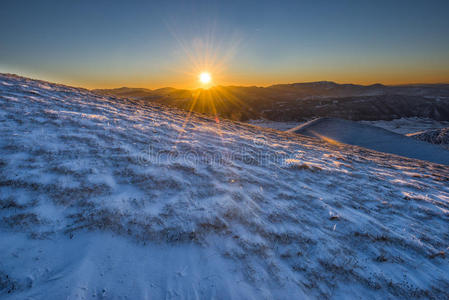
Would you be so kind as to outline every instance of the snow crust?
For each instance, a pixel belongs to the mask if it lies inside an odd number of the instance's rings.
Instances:
[[[3,299],[172,299],[217,299],[392,298],[449,298],[449,169],[445,166],[373,151],[353,146],[325,142],[298,135],[199,115],[129,100],[98,96],[86,90],[8,75],[0,75],[0,294]]]

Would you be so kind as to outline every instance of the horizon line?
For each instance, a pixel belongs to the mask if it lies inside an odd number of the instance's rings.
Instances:
[[[170,86],[164,86],[156,88],[150,88],[138,86],[121,86],[109,88],[90,88],[74,84],[66,83],[61,81],[36,78],[33,76],[20,75],[16,73],[6,73],[0,72],[1,75],[4,75],[18,77],[34,80],[77,88],[85,89],[90,91],[101,90],[112,90],[125,88],[132,89],[142,89],[152,91],[169,88],[179,90],[187,90],[191,91],[200,90],[205,90],[210,89],[216,87],[228,87],[257,88],[267,88],[279,85],[309,84],[314,83],[331,83],[339,85],[354,85],[367,87],[376,85],[380,85],[388,87],[413,86],[420,85],[449,85],[449,81],[445,82],[416,82],[393,84],[387,84],[380,82],[376,82],[368,84],[357,83],[351,82],[345,82],[329,80],[305,81],[298,81],[283,83],[276,83],[264,85],[237,85],[233,84],[225,85],[218,84],[207,88],[198,87],[194,88],[181,88]]]

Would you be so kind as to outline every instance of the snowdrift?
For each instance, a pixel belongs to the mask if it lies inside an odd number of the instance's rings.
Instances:
[[[442,164],[449,165],[449,151],[440,147],[405,136],[374,126],[347,120],[332,118],[318,118],[293,128],[288,131],[326,140],[359,146],[379,151],[432,162]]]
[[[449,171],[445,166],[382,153],[347,145],[329,143],[295,134],[210,118],[173,109],[96,95],[86,90],[8,75],[0,75],[0,280],[0,296],[4,299],[156,299],[165,298],[202,299],[262,299],[430,297],[446,299],[449,295]]]

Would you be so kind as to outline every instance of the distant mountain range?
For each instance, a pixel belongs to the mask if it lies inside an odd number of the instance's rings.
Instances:
[[[368,85],[342,84],[326,81],[305,83],[281,84],[266,87],[216,86],[206,90],[202,89],[191,90],[170,88],[163,88],[154,90],[139,88],[98,89],[93,91],[99,94],[128,98],[144,102],[153,102],[240,121],[246,121],[250,119],[265,119],[275,121],[303,121],[318,117],[334,117],[355,120],[389,120],[404,117],[424,117],[439,120],[449,120],[449,84],[422,84],[387,86],[380,84]]]

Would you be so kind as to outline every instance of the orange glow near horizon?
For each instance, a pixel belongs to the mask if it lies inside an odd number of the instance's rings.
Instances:
[[[126,77],[115,78],[114,72],[100,78],[83,73],[79,76],[54,75],[49,73],[27,72],[21,69],[9,68],[0,66],[0,73],[11,73],[26,77],[90,89],[114,88],[123,87],[155,89],[166,87],[194,90],[198,88],[206,88],[199,79],[199,75],[206,70],[211,74],[211,81],[213,85],[230,86],[253,86],[266,87],[271,85],[320,81],[333,81],[340,84],[348,83],[366,85],[378,83],[389,85],[415,84],[420,83],[425,84],[440,83],[449,84],[449,71],[418,69],[417,71],[410,69],[388,71],[363,74],[360,72],[351,72],[347,70],[339,74],[311,69],[301,69],[301,74],[280,73],[276,71],[273,75],[269,72],[260,74],[250,74],[239,72],[231,72],[234,70],[224,68],[224,63],[219,64],[209,63],[186,63],[183,67],[173,71],[173,76],[157,76],[150,74],[135,74]]]
[[[121,87],[155,89],[170,87],[178,89],[207,89],[197,76],[206,71],[213,77],[208,86],[252,86],[265,87],[271,85],[323,81],[331,81],[341,84],[355,84],[368,85],[379,83],[383,85],[449,83],[449,30],[447,14],[449,0],[421,1],[410,1],[406,11],[400,1],[352,1],[346,5],[310,1],[307,5],[299,1],[262,1],[256,5],[249,1],[229,2],[221,1],[143,1],[92,1],[71,1],[70,9],[56,0],[47,0],[23,6],[23,1],[3,1],[1,24],[10,30],[3,31],[0,49],[0,73],[12,73],[27,77],[90,89],[108,89]]]

